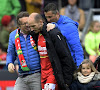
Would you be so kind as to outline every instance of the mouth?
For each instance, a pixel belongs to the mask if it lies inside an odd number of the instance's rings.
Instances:
[[[88,73],[84,73],[84,75],[88,75]]]

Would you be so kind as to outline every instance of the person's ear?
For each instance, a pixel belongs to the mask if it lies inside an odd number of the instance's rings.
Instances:
[[[43,20],[40,20],[40,24],[42,27],[43,24]]]

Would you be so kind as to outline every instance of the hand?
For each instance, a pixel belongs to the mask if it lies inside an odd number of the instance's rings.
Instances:
[[[19,65],[16,64],[15,67],[15,69],[18,75],[18,73]]]
[[[8,66],[8,70],[10,73],[14,73],[15,72],[15,68],[13,63],[9,63]]]
[[[66,84],[67,88],[66,90],[70,90],[69,87],[70,86]]]
[[[68,84],[65,85],[68,87]]]
[[[55,28],[55,24],[49,23],[47,25],[47,32],[54,28]]]

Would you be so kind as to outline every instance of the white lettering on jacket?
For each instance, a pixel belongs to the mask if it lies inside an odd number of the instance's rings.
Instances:
[[[38,46],[38,50],[41,55],[47,54],[47,50],[46,47],[44,47]]]

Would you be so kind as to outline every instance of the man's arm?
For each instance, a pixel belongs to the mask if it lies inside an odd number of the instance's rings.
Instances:
[[[47,32],[55,28],[56,27],[57,27],[55,24],[49,23],[47,25]]]
[[[64,24],[63,28],[63,32],[62,30],[61,34],[62,32],[64,37],[65,35],[66,41],[69,47],[73,53],[73,56],[72,54],[74,61],[77,65],[78,67],[80,65],[84,58],[83,54],[84,56],[83,51],[83,49],[80,42],[78,30],[76,26],[74,24],[70,23],[68,24]],[[54,27],[52,25],[51,28],[48,24],[49,29],[46,31],[50,32],[48,31],[53,30]],[[55,27],[59,28],[60,27],[56,24],[55,23]],[[69,29],[69,27],[70,27],[70,28]],[[62,29],[62,28],[61,27],[61,29]]]
[[[13,73],[15,69],[14,64],[15,59],[16,59],[15,46],[13,43],[12,39],[12,35],[10,33],[9,42],[7,53],[6,64],[8,68],[8,71],[12,73]]]
[[[83,48],[82,48],[79,37],[78,29],[75,24],[71,23],[67,23],[69,24],[64,24],[63,29],[63,31],[61,31],[64,37],[65,36],[66,37],[66,41],[70,49],[72,56],[74,60],[77,64],[77,66],[79,66],[83,60],[84,58]]]

